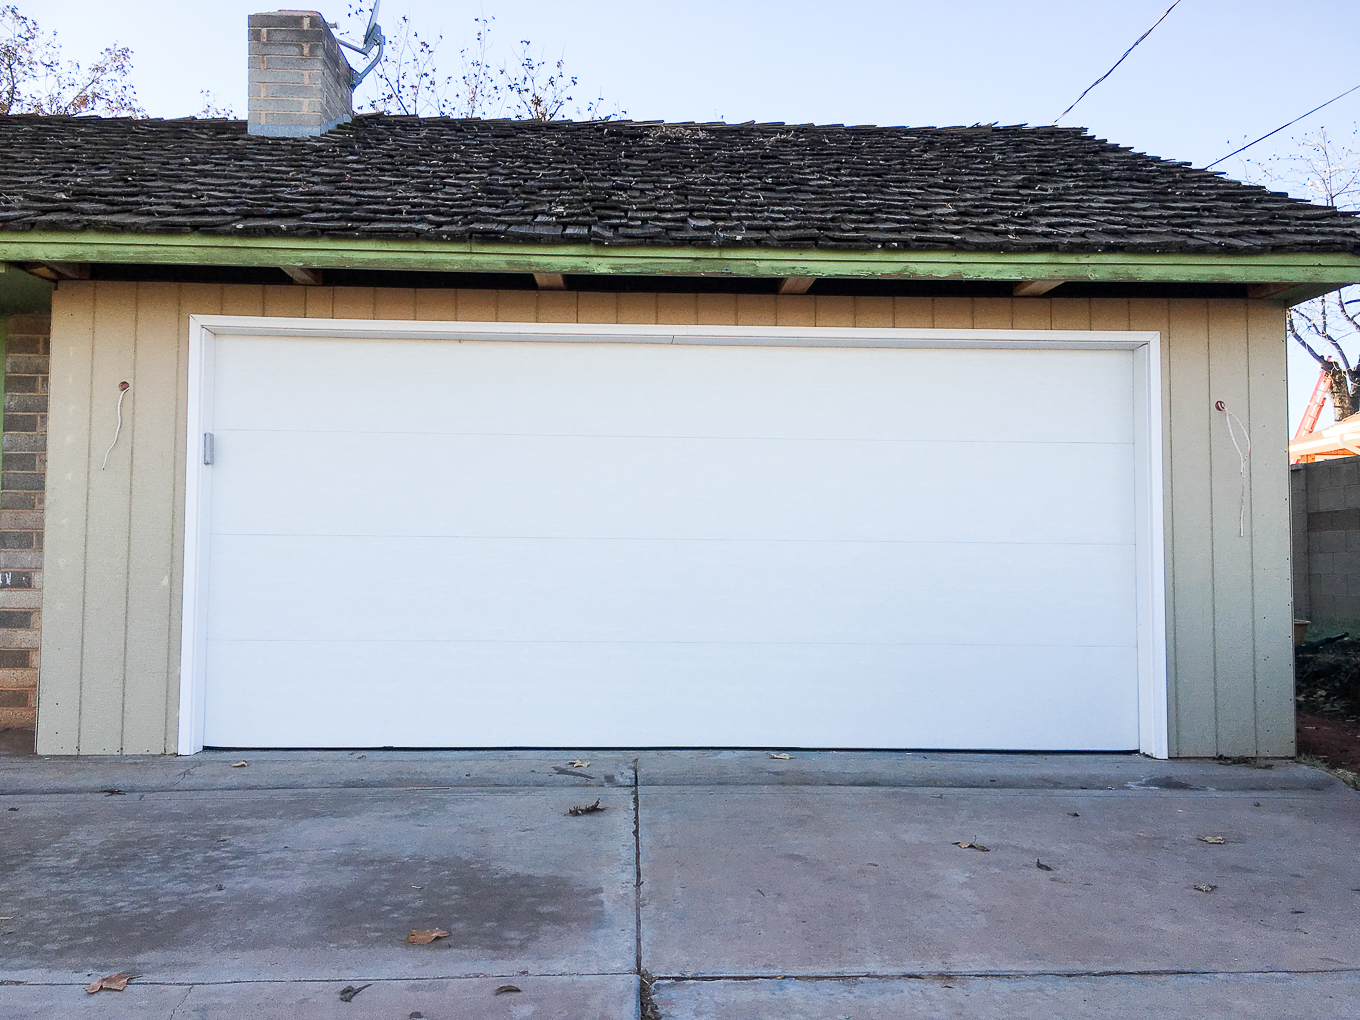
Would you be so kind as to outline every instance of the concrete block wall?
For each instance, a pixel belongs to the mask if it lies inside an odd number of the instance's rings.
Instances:
[[[351,68],[324,17],[315,11],[282,11],[251,15],[248,20],[248,133],[260,135],[295,136],[318,135],[352,118]]]
[[[50,318],[46,316],[10,316],[5,323],[3,461],[0,470],[0,727],[30,727],[35,726],[40,646],[50,339]]]
[[[1360,457],[1349,457],[1291,466],[1291,507],[1294,574],[1293,583],[1296,618],[1313,621],[1308,633],[1311,639],[1345,630],[1360,637]]]

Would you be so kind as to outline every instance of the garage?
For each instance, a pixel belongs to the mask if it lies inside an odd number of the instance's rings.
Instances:
[[[183,702],[196,745],[229,747],[784,747],[1131,750],[1141,747],[1158,665],[1152,470],[1155,347],[1136,335],[973,334],[747,329],[721,333],[638,327],[494,327],[372,332],[309,320],[303,330],[275,320],[267,331],[242,321],[202,322],[192,352]]]

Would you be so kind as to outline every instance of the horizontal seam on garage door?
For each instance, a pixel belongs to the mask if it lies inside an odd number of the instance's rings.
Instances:
[[[377,637],[347,638],[326,637],[314,638],[209,638],[209,644],[293,643],[304,644],[323,643],[336,645],[353,644],[468,644],[497,645],[664,645],[752,646],[838,647],[930,647],[953,648],[967,647],[1010,648],[1137,648],[1136,642],[1112,644],[1079,644],[1069,641],[1060,643],[966,642],[829,642],[807,641],[742,641],[577,639],[405,638],[381,638]]]
[[[492,432],[361,429],[357,430],[284,428],[268,429],[253,429],[234,427],[217,427],[214,435],[251,434],[390,436],[437,436],[503,438],[570,438],[699,441],[857,443],[892,444],[925,444],[1045,446],[1053,445],[1132,446],[1134,440],[1088,440],[1069,438],[1042,440],[931,438],[902,438],[890,439],[870,437],[697,435],[582,433]]]

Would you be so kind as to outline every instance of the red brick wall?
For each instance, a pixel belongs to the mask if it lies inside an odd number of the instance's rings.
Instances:
[[[0,727],[32,727],[36,718],[42,580],[50,319],[45,316],[11,316],[7,321],[3,435],[3,466],[0,472]]]

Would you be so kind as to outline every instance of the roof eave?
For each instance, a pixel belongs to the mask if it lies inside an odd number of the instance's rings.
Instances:
[[[1360,281],[1360,255],[1344,253],[1205,254],[1195,253],[922,251],[891,249],[803,249],[541,244],[416,239],[295,237],[218,237],[200,234],[146,234],[79,232],[0,232],[0,263],[92,263],[383,270],[413,272],[522,273],[782,278],[799,277],[886,280],[996,281],[1054,280],[1101,283],[1217,283],[1262,285],[1270,300],[1291,304]]]

